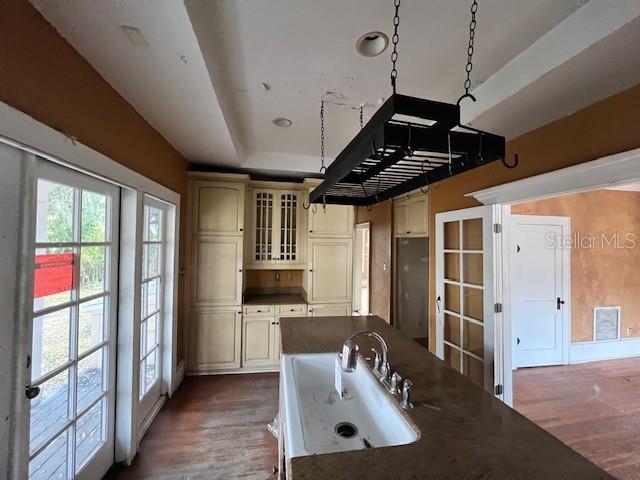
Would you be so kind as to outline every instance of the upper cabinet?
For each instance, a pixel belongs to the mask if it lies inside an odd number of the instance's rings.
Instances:
[[[394,200],[394,232],[396,236],[428,236],[428,199],[427,194],[421,193],[417,193],[407,197],[403,197]]]
[[[249,262],[250,266],[271,266],[278,265],[289,266],[298,264],[302,265],[301,254],[301,213],[302,191],[261,189],[252,189],[252,247]]]
[[[320,237],[343,238],[351,238],[353,233],[354,221],[354,209],[352,206],[336,205],[322,205],[318,204],[310,206],[309,211],[308,232],[310,238]]]
[[[244,211],[245,185],[241,183],[201,181],[193,181],[193,222],[192,233],[197,234],[232,235],[242,235],[244,228]]]

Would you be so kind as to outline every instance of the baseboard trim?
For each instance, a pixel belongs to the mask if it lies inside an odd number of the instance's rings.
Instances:
[[[154,405],[147,417],[143,420],[138,428],[137,435],[137,447],[140,443],[153,421],[164,405],[166,401],[166,396],[162,395],[159,399]],[[136,452],[138,449],[136,447]]]
[[[640,356],[640,337],[622,339],[609,341],[599,341],[572,343],[570,346],[570,364],[583,363],[593,361],[623,358],[629,357]]]
[[[172,395],[176,391],[182,382],[184,378],[185,374],[185,361],[183,360],[176,366],[175,381],[172,390]]]
[[[199,376],[216,375],[239,374],[267,373],[275,373],[279,372],[279,367],[267,367],[265,368],[235,368],[231,369],[211,370],[187,371],[185,376]]]

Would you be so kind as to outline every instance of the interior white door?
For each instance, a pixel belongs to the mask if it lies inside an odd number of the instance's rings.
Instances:
[[[519,215],[511,215],[510,229],[510,280],[511,290],[513,346],[513,368],[552,365],[568,363],[569,307],[569,264],[570,249],[562,247],[561,239],[570,234],[570,217]]]
[[[101,478],[112,465],[114,458],[116,329],[117,291],[119,192],[117,187],[43,160],[38,160],[36,167],[35,205],[32,213],[35,232],[31,241],[34,267],[32,304],[30,310],[31,330],[30,383],[27,392],[31,400],[29,406],[29,479],[69,478],[88,479]]]
[[[496,318],[494,289],[494,206],[484,206],[436,214],[436,307],[437,311],[436,344],[436,353],[446,363],[478,385],[497,395],[502,393],[495,388],[501,376],[500,342],[494,342],[494,326]]]

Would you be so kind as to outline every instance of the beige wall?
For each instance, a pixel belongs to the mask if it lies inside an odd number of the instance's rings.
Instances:
[[[102,153],[108,157],[158,182],[182,195],[182,219],[186,219],[186,161],[155,129],[104,80],[82,56],[67,43],[27,0],[1,0],[0,5],[0,100],[51,127],[75,138],[80,142]],[[181,232],[180,252],[181,266],[186,237],[184,227]],[[182,323],[183,287],[180,278],[179,318]],[[183,359],[182,338],[178,338],[178,356]],[[182,334],[182,327],[177,330]]]
[[[478,205],[474,199],[465,197],[467,193],[569,166],[640,147],[640,128],[639,124],[640,100],[640,85],[596,103],[573,114],[509,141],[507,145],[507,155],[510,159],[517,152],[521,162],[516,169],[507,169],[498,161],[432,185],[431,191],[430,232],[435,230],[435,214]],[[430,311],[430,349],[435,352],[435,302],[431,301]],[[435,262],[430,263],[430,296],[435,299]],[[430,242],[430,258],[435,258],[435,242]]]
[[[370,211],[364,207],[357,207],[356,212],[356,223],[371,222],[370,243],[371,270],[370,275],[370,312],[379,316],[389,322],[391,318],[392,272],[392,204],[391,200],[374,205]]]
[[[600,190],[514,205],[511,212],[516,214],[565,216],[571,218],[571,229],[575,239],[577,234],[584,240],[571,249],[571,336],[573,342],[593,341],[593,308],[599,306],[621,306],[621,338],[640,336],[640,297],[635,279],[640,271],[640,192]],[[619,246],[632,246],[632,241],[635,248],[620,248],[599,240],[603,234],[608,240],[617,234],[620,240]],[[628,233],[634,236],[625,238]]]

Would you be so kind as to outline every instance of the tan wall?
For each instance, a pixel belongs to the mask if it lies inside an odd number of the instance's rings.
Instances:
[[[357,207],[356,212],[356,223],[371,222],[370,245],[371,266],[370,279],[370,312],[379,316],[389,322],[391,318],[392,266],[392,201],[387,201],[374,205],[370,211],[363,207]]]
[[[571,336],[573,342],[593,341],[593,308],[599,306],[621,306],[621,338],[640,336],[640,299],[635,282],[640,270],[640,192],[631,192],[601,190],[513,205],[512,213],[530,215],[549,215],[570,217],[573,237],[580,236],[583,240],[571,249]],[[608,240],[617,234],[620,240],[619,246],[632,246],[632,241],[635,248],[619,248],[600,240],[603,234]],[[631,233],[633,237],[625,238]]]
[[[102,153],[108,157],[160,183],[182,195],[182,219],[186,219],[186,160],[118,94],[73,47],[69,45],[27,0],[3,0],[0,4],[0,100],[51,127],[75,138],[80,142]],[[180,257],[182,262],[186,236],[182,228],[180,246]],[[183,359],[182,340],[178,338],[178,356]],[[182,317],[182,279],[180,285],[180,320]],[[177,330],[182,334],[182,327]]]
[[[507,144],[507,155],[510,159],[517,152],[521,162],[516,169],[506,169],[499,161],[435,184],[431,189],[430,231],[435,231],[435,214],[478,205],[474,199],[464,197],[467,193],[569,166],[640,147],[640,130],[638,116],[640,109],[640,85],[585,108],[571,115],[514,139]],[[435,352],[435,301],[430,301],[430,349]],[[430,296],[435,299],[435,262],[430,263]],[[430,258],[435,258],[435,242],[430,242]]]

